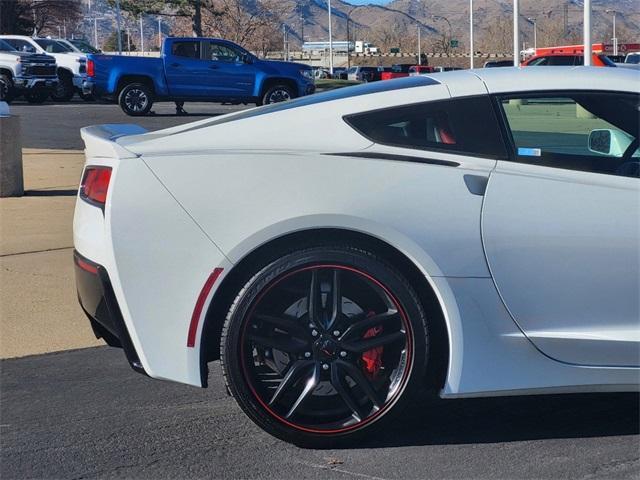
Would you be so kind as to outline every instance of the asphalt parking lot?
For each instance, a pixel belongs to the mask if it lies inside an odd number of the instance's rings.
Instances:
[[[374,438],[349,450],[303,450],[274,439],[253,425],[226,394],[217,363],[213,366],[208,390],[151,380],[131,371],[120,350],[101,347],[3,361],[2,370],[2,412],[1,439],[2,478],[280,478],[367,479],[462,478],[638,478],[638,395],[579,395],[438,401],[426,402],[407,413],[384,437]]]
[[[1,292],[0,336],[15,342],[24,341],[40,323],[51,320],[51,329],[64,325],[56,338],[62,338],[57,348],[36,350],[27,341],[17,349],[0,339],[4,357],[0,362],[0,478],[324,478],[404,479],[431,478],[569,478],[573,479],[640,478],[640,397],[636,394],[599,394],[452,400],[426,400],[405,413],[383,437],[372,438],[349,449],[303,450],[276,440],[254,426],[227,395],[217,363],[212,365],[208,390],[153,380],[132,372],[120,350],[102,346],[76,349],[98,344],[91,337],[74,296],[71,269],[70,221],[81,161],[79,127],[105,123],[136,123],[150,129],[159,129],[244,108],[211,104],[186,104],[190,116],[176,117],[171,103],[157,105],[155,117],[127,118],[116,105],[80,102],[35,106],[17,102],[11,110],[22,118],[23,145],[29,152],[25,171],[30,191],[23,199],[3,199],[0,203],[1,248],[0,253]],[[28,240],[20,237],[30,216],[36,219]],[[82,332],[73,343],[64,343],[72,328]],[[43,340],[51,343],[54,333],[45,330]],[[57,349],[66,351],[32,355]]]
[[[130,117],[125,115],[117,105],[99,102],[86,102],[77,99],[68,103],[47,103],[43,105],[32,105],[22,101],[16,101],[11,106],[12,114],[21,116],[22,122],[23,148],[70,149],[82,150],[84,146],[79,133],[80,128],[91,125],[111,123],[134,123],[150,130],[166,128],[251,107],[242,105],[224,105],[208,103],[186,103],[185,108],[189,115],[175,116],[175,104],[165,102],[155,104],[153,110],[156,114],[144,117]]]

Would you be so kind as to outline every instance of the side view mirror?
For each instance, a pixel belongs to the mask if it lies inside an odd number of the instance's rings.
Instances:
[[[588,147],[591,152],[617,157],[621,157],[633,141],[633,138],[629,135],[619,130],[605,129],[597,129],[590,132],[588,143]]]

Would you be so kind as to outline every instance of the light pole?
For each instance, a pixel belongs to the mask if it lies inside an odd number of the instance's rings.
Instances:
[[[591,28],[591,0],[584,0],[584,18],[583,23],[584,47],[583,57],[585,66],[591,66],[592,62],[592,51]]]
[[[473,69],[474,67],[474,40],[473,17],[473,0],[470,0],[470,56],[470,68]]]
[[[351,68],[350,67],[350,48],[351,40],[350,29],[351,15],[353,11],[360,7],[356,6],[348,10],[346,22],[347,45],[347,69]]]
[[[618,13],[614,10],[606,10],[606,13],[612,13],[613,15],[613,35],[612,39],[613,45],[613,55],[616,56],[618,55],[618,39],[616,35],[616,13]]]
[[[144,41],[143,22],[143,14],[141,13],[139,18],[140,38],[141,52],[144,57],[145,50],[144,45]]]
[[[96,17],[94,17],[94,45],[96,49],[99,49],[98,42],[98,33],[97,24],[98,18]]]
[[[131,28],[127,27],[127,48],[130,55],[131,49],[131,38],[130,29]]]
[[[333,77],[334,70],[333,57],[333,48],[332,25],[332,17],[331,0],[328,0],[328,7],[329,27],[328,25],[329,41],[330,73]]]
[[[158,17],[158,51],[161,51],[162,43],[162,33],[161,28],[162,26],[161,21],[161,17]]]
[[[534,42],[534,49],[537,49],[537,19],[535,18],[527,18],[528,21],[533,24]]]
[[[514,17],[513,18],[513,63],[515,67],[520,67],[520,60],[519,37],[519,0],[514,0],[513,13]]]
[[[122,53],[122,48],[121,27],[121,17],[120,4],[120,0],[116,0],[116,12],[117,28],[118,50],[118,54],[121,55]]]
[[[422,65],[422,61],[421,42],[421,26],[419,22],[417,26],[418,34],[418,65]]]

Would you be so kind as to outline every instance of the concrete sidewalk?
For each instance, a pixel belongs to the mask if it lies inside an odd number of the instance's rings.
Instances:
[[[83,151],[23,149],[25,197],[0,199],[0,359],[103,344],[93,334],[86,319],[77,302],[73,272],[72,253],[72,223],[75,197],[84,161]]]

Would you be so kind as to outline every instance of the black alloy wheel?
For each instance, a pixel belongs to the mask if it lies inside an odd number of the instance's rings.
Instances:
[[[427,337],[424,313],[413,290],[400,274],[370,253],[348,246],[336,247],[319,247],[291,253],[267,266],[248,282],[229,312],[222,339],[223,363],[228,384],[239,404],[254,422],[273,435],[303,446],[328,446],[339,440],[349,440],[382,424],[392,411],[397,413],[415,394],[424,375]]]
[[[151,90],[147,85],[140,83],[134,83],[126,86],[121,90],[118,101],[121,108],[128,116],[143,116],[149,113],[153,105],[153,95]]]

